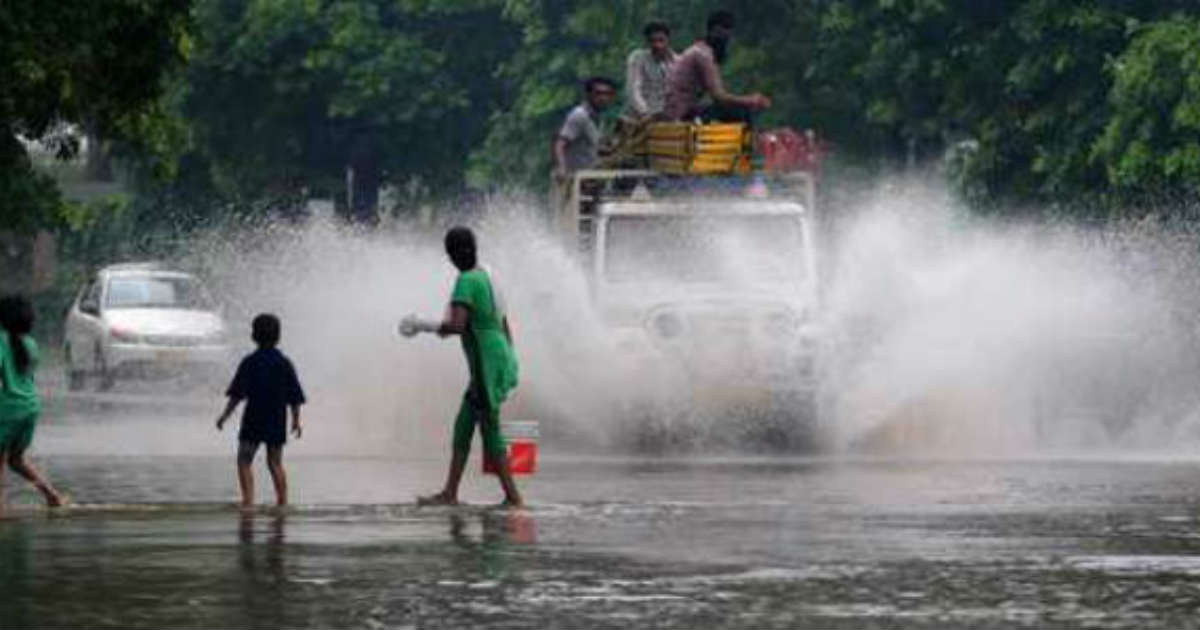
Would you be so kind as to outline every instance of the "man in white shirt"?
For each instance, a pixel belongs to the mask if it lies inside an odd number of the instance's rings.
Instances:
[[[640,48],[631,52],[627,60],[627,95],[626,114],[634,118],[643,119],[654,117],[662,113],[665,106],[667,87],[667,81],[676,58],[676,53],[670,48],[670,30],[666,23],[654,21],[647,24],[643,31],[647,44],[647,48]]]

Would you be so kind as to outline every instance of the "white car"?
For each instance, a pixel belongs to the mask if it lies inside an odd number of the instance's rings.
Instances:
[[[212,372],[228,367],[230,352],[226,326],[211,295],[198,278],[190,274],[172,270],[155,263],[116,264],[103,268],[79,290],[67,313],[64,329],[64,354],[70,390],[82,389],[90,376],[96,379],[97,389],[110,389],[117,378],[175,375],[184,372]]]

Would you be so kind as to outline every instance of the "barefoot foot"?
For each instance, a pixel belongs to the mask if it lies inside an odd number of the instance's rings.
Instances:
[[[444,491],[431,495],[417,497],[417,506],[453,506],[458,504],[457,498],[449,495]]]

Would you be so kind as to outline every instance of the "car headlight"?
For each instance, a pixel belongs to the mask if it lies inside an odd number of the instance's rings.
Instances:
[[[122,343],[140,343],[142,339],[140,335],[130,329],[114,326],[109,329],[111,340]]]

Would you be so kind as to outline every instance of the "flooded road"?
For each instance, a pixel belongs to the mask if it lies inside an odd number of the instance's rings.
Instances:
[[[539,474],[524,480],[531,508],[517,513],[490,507],[500,496],[493,479],[480,475],[474,459],[463,489],[467,507],[416,509],[412,497],[437,487],[444,470],[441,452],[360,457],[296,450],[287,460],[295,505],[284,513],[235,511],[232,443],[209,436],[206,418],[196,417],[196,440],[164,455],[111,454],[88,446],[90,436],[137,435],[152,425],[77,417],[41,426],[37,459],[79,505],[51,514],[36,505],[32,491],[6,476],[9,511],[0,524],[0,627],[49,627],[528,627],[1182,627],[1193,625],[1200,602],[1200,460],[1044,458],[979,462],[837,458],[606,458],[559,452],[548,444]],[[259,461],[259,497],[270,487]]]

